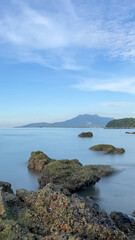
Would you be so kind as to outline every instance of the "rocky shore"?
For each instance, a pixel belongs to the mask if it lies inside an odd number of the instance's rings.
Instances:
[[[135,239],[135,220],[122,213],[114,212],[109,216],[94,202],[92,198],[88,197],[83,198],[74,193],[76,191],[77,185],[81,188],[94,183],[99,180],[101,176],[109,174],[114,171],[111,167],[98,165],[90,166],[92,165],[82,166],[78,160],[53,160],[43,153],[38,151],[39,152],[32,153],[28,163],[28,167],[40,171],[41,175],[39,182],[44,179],[43,184],[40,184],[41,189],[34,191],[28,191],[21,189],[16,190],[16,194],[13,193],[10,183],[0,182],[0,239],[3,240],[69,240],[113,240],[113,239],[120,240],[130,240]],[[70,180],[70,184],[66,182]],[[37,162],[35,166],[35,161]]]
[[[41,188],[43,188],[46,184],[51,183],[63,188],[66,191],[73,193],[83,188],[85,188],[90,185],[92,185],[99,181],[101,176],[104,176],[113,173],[115,170],[111,167],[107,165],[88,165],[84,166],[76,159],[70,160],[66,159],[62,160],[55,160],[50,158],[45,154],[42,152],[38,151],[36,152],[32,152],[30,157],[28,161],[28,168],[30,169],[39,170],[40,172],[39,183]]]
[[[60,189],[54,185],[48,184],[42,189],[33,192],[29,192],[23,189],[16,190],[16,194],[13,194],[11,188],[9,192],[5,191],[4,185],[8,183],[2,183],[3,186],[0,191],[0,207],[0,240],[14,240],[18,239],[23,240],[58,240],[62,239],[66,240],[101,239],[122,239],[120,240],[128,239],[124,232],[120,231],[118,227],[114,223],[110,217],[103,211],[99,207],[92,199],[88,197],[84,199],[75,194],[68,196],[64,194],[62,189]]]

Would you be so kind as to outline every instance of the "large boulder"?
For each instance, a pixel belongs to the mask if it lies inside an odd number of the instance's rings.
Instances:
[[[98,144],[100,145],[95,145],[89,148],[91,150],[98,151],[102,151],[106,154],[121,154],[125,152],[126,151],[122,148],[116,148],[112,145],[106,144]]]
[[[78,160],[74,159],[75,160],[58,160],[50,163],[45,166],[39,178],[39,183],[41,188],[45,186],[46,184],[51,183],[55,184],[64,188],[65,189],[69,190],[70,192],[74,192],[80,189],[95,183],[100,179],[98,174],[96,174],[96,172],[89,168],[83,167],[83,166]]]
[[[29,192],[22,189],[17,191],[15,198],[19,199],[17,200],[13,209],[9,205],[5,198],[9,214],[6,219],[0,218],[0,239],[5,240],[18,240],[16,239],[25,240],[63,240],[61,239],[70,240],[79,240],[83,239],[88,240],[95,240],[97,239],[102,240],[106,239],[123,240],[127,239],[126,235],[120,231],[115,225],[111,219],[105,212],[101,210],[97,204],[90,198],[88,197],[85,199],[80,197],[76,194],[69,196],[64,195],[62,189],[58,189],[56,185],[48,184],[44,188],[34,192]],[[14,212],[14,208],[18,209]]]
[[[78,135],[80,137],[93,137],[93,136],[92,132],[83,132]]]
[[[50,163],[51,162],[55,160],[53,160],[47,156],[47,155],[40,151],[35,151],[37,152],[31,152],[31,155],[28,161],[28,167],[29,169],[33,169],[38,171],[42,171],[46,164]]]

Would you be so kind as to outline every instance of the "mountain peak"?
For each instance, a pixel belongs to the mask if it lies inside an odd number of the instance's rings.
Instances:
[[[29,124],[21,127],[102,127],[106,126],[106,125],[109,121],[113,120],[113,118],[103,117],[98,116],[97,114],[93,115],[87,114],[81,114],[71,119],[61,122],[48,123],[44,122],[40,123],[37,123]]]

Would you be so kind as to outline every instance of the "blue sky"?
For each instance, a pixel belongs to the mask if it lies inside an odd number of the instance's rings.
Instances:
[[[51,122],[69,119],[77,115],[86,113],[118,118],[129,117],[135,117],[135,0],[125,0],[121,1],[115,0],[31,0],[0,0],[0,100],[1,104],[0,117],[0,127],[9,127],[34,122]]]

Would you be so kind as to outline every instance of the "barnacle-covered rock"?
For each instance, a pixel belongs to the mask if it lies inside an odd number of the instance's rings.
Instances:
[[[128,239],[125,234],[118,229],[113,222],[107,215],[104,211],[102,211],[96,203],[92,199],[88,197],[85,199],[80,197],[76,194],[66,196],[63,192],[62,188],[57,188],[57,186],[51,184],[47,184],[44,188],[37,191],[32,191],[30,192],[22,189],[18,190],[12,201],[12,208],[11,206],[11,202],[6,200],[11,198],[11,196],[9,192],[10,197],[7,197],[8,193],[3,192],[3,198],[6,204],[9,214],[4,218],[0,217],[0,239],[5,240],[62,240],[62,239],[69,240],[80,240],[84,239],[88,240],[90,239],[97,240],[95,239],[103,240],[105,239],[124,240]]]

